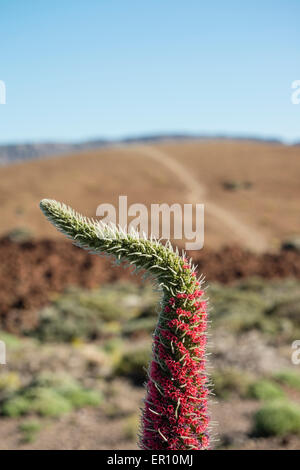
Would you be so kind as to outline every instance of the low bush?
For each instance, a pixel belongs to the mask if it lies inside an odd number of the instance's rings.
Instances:
[[[235,333],[239,333],[251,330],[257,330],[272,336],[276,335],[276,341],[291,341],[298,338],[300,334],[300,301],[299,292],[300,284],[298,280],[288,279],[280,281],[268,281],[258,278],[251,278],[229,287],[216,283],[211,285],[210,292],[210,298],[211,302],[214,307],[211,313],[211,317],[215,326],[219,326]]]
[[[296,390],[300,390],[300,374],[292,371],[286,370],[287,371],[282,371],[274,374],[273,376],[275,380],[276,380],[280,383],[288,386]]]
[[[36,420],[27,420],[19,425],[19,431],[21,432],[22,436],[22,437],[21,441],[25,443],[30,443],[34,441],[39,431],[41,430],[42,426],[40,422]]]
[[[277,384],[265,379],[261,379],[249,385],[248,391],[247,392],[247,396],[258,400],[272,400],[284,397],[284,392]]]
[[[8,371],[10,372],[5,372],[0,375],[0,397],[4,396],[9,393],[13,392],[21,387],[21,381],[20,377],[18,373],[13,371]]]
[[[25,393],[25,397],[29,403],[29,407],[26,414],[32,412],[45,417],[58,417],[71,411],[72,409],[72,405],[70,401],[53,389],[49,389],[41,387],[36,387],[31,389]]]
[[[15,417],[23,415],[36,414],[46,417],[57,417],[69,412],[75,408],[80,408],[86,406],[97,406],[101,404],[102,400],[101,394],[97,391],[84,388],[76,381],[69,377],[63,378],[48,374],[43,374],[27,386],[1,401],[0,406],[0,410],[3,415],[11,417]]]
[[[28,413],[31,411],[31,406],[30,402],[27,397],[25,397],[21,395],[16,395],[11,397],[4,401],[1,405],[1,413],[2,415],[14,418]]]
[[[254,417],[253,432],[256,436],[285,436],[291,434],[300,434],[300,407],[293,403],[282,401],[278,401],[276,402],[272,402],[265,405],[255,413]]]
[[[248,374],[244,373],[237,369],[231,368],[227,368],[214,371],[212,375],[213,389],[214,394],[218,397],[224,399],[228,399],[231,395],[236,394],[240,396],[244,396],[251,380]]]
[[[146,373],[145,369],[147,369],[150,359],[151,349],[150,345],[143,345],[125,352],[115,370],[115,374],[129,378],[137,385],[141,385],[145,382],[146,378]]]
[[[86,341],[108,338],[122,333],[125,324],[129,335],[130,331],[130,322],[133,321],[133,327],[136,318],[141,317],[140,329],[145,328],[147,332],[151,326],[155,324],[152,318],[157,319],[156,312],[157,295],[153,292],[150,284],[143,288],[129,283],[121,283],[102,287],[91,291],[77,288],[72,288],[53,300],[51,304],[40,311],[40,321],[35,331],[26,332],[27,334],[35,337],[44,342],[71,342],[78,339]]]

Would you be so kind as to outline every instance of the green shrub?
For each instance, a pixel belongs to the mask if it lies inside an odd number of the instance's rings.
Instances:
[[[124,347],[124,340],[118,337],[115,337],[105,341],[102,347],[109,360],[110,368],[114,370],[115,368],[120,362],[121,361]]]
[[[14,335],[1,330],[0,331],[0,340],[4,342],[5,343],[7,348],[13,349],[17,349],[21,347],[22,345],[22,341],[18,337]]]
[[[237,369],[229,368],[224,369],[215,371],[212,373],[213,391],[215,395],[223,399],[227,399],[234,393],[242,396],[246,393],[250,380],[248,374],[244,373]]]
[[[31,404],[29,400],[25,397],[16,395],[4,401],[4,402],[1,407],[1,413],[5,416],[12,417],[12,418],[20,416],[29,413],[31,409]]]
[[[146,379],[146,369],[149,363],[151,350],[149,345],[145,346],[141,346],[124,353],[122,358],[117,366],[115,371],[116,375],[124,376],[130,378],[135,383],[140,385],[144,383]]]
[[[30,334],[36,337],[43,342],[71,342],[75,339],[82,338],[85,340],[94,339],[101,335],[102,328],[102,324],[100,313],[98,316],[86,308],[82,307],[74,301],[67,301],[65,298],[64,301],[58,305],[52,305],[43,309],[40,315],[40,322],[35,331]]]
[[[243,187],[242,183],[239,181],[231,180],[227,180],[222,183],[224,189],[232,191],[235,191],[239,189],[242,189]]]
[[[276,340],[286,342],[298,338],[300,334],[300,299],[299,295],[300,287],[300,282],[297,280],[289,279],[278,281],[268,281],[256,277],[244,280],[232,286],[224,286],[217,283],[212,284],[210,291],[210,298],[211,302],[214,307],[211,313],[211,317],[215,326],[219,326],[236,333],[252,330],[257,330],[270,335],[276,335]]]
[[[42,374],[38,379],[36,383],[37,387],[40,388],[53,391],[58,395],[67,401],[72,408],[80,408],[86,406],[99,406],[102,400],[102,395],[97,391],[91,389],[87,389],[83,387],[75,380],[71,377],[67,376],[61,376],[53,374]]]
[[[42,374],[26,387],[17,391],[15,394],[3,399],[0,408],[2,414],[7,416],[14,417],[34,413],[43,416],[56,417],[69,412],[75,408],[80,408],[86,406],[97,406],[101,404],[102,400],[102,396],[98,391],[84,388],[75,380],[70,377],[63,377],[50,374]]]
[[[58,417],[72,410],[72,404],[64,397],[53,389],[49,389],[41,387],[36,387],[28,392],[25,396],[30,400],[30,411],[46,417]]]
[[[281,388],[276,384],[266,379],[262,379],[250,384],[247,393],[247,397],[254,398],[260,400],[271,400],[285,397]]]
[[[300,332],[300,301],[299,296],[298,298],[280,299],[266,311],[266,317],[271,320],[273,324],[277,326],[277,331],[280,336],[287,341],[291,341],[299,338]]]
[[[100,289],[88,290],[76,288],[69,289],[63,294],[54,299],[51,305],[44,308],[40,313],[40,322],[35,331],[26,333],[37,338],[42,341],[63,342],[70,342],[79,338],[88,341],[115,336],[121,333],[124,325],[138,317],[146,319],[152,315],[156,319],[155,311],[157,299],[157,295],[148,287],[144,288],[128,283],[121,283],[101,287]]]
[[[16,372],[10,371],[12,372],[6,372],[1,374],[0,377],[0,396],[13,392],[21,387],[21,380],[19,374]]]
[[[210,296],[211,302],[214,307],[211,314],[212,319],[217,326],[219,325],[236,332],[238,332],[260,327],[260,323],[263,318],[263,314],[266,304],[261,295],[255,292],[241,290],[237,287],[222,286],[218,284],[213,284],[210,289]]]
[[[34,441],[38,433],[41,429],[42,427],[40,422],[35,420],[29,420],[24,422],[19,425],[19,430],[22,434],[22,438],[21,441],[25,443],[29,443]]]
[[[157,318],[154,316],[152,317],[148,317],[138,318],[131,320],[127,323],[125,324],[123,328],[123,332],[125,335],[129,335],[138,334],[143,332],[147,334],[152,333],[154,330],[157,322]]]
[[[293,324],[299,326],[300,324],[300,298],[296,299],[291,299],[283,301],[278,302],[267,311],[267,314],[278,319],[285,318],[293,321]]]
[[[300,390],[300,374],[289,370],[285,370],[287,371],[282,371],[273,375],[274,379],[281,383],[290,387],[297,390]]]
[[[291,434],[300,434],[300,407],[296,404],[283,401],[279,401],[277,402],[272,402],[267,404],[255,413],[254,418],[253,433],[258,436],[283,436]]]
[[[77,385],[73,387],[67,387],[57,390],[59,394],[68,400],[74,408],[80,408],[86,406],[96,406],[100,405],[102,401],[102,397],[100,393],[94,390],[85,389]]]
[[[241,189],[248,189],[252,188],[253,184],[252,182],[247,180],[243,181],[231,180],[225,180],[227,181],[223,181],[223,188],[226,190],[235,191]]]
[[[102,397],[99,392],[92,390],[88,390],[80,389],[82,390],[73,391],[68,394],[67,397],[71,402],[74,407],[78,408],[86,406],[90,406],[95,407],[101,404],[102,400]]]

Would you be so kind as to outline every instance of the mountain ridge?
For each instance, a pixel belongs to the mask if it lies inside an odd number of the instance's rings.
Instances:
[[[211,136],[207,135],[187,134],[173,133],[175,134],[153,134],[138,136],[132,136],[119,139],[99,139],[83,141],[78,143],[66,142],[34,142],[15,144],[10,144],[0,145],[0,166],[5,166],[17,162],[67,154],[92,149],[100,148],[106,146],[122,144],[156,142],[167,140],[218,140],[236,140],[240,141],[244,140],[277,144],[282,144],[281,139],[271,138],[265,138],[246,136],[235,136],[217,135]]]

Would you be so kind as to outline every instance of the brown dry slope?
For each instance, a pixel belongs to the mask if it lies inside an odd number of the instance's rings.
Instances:
[[[207,204],[212,202],[235,215],[240,221],[249,226],[254,227],[269,240],[270,248],[278,246],[279,240],[287,236],[300,233],[300,215],[299,211],[300,199],[300,146],[288,146],[269,143],[249,141],[211,141],[201,142],[190,141],[178,146],[171,142],[159,146],[176,160],[184,164],[208,188],[208,197]],[[206,223],[206,245],[219,246],[220,241],[224,228],[217,224],[215,218],[210,218]],[[250,187],[231,191],[224,188],[224,182],[250,183]],[[223,238],[223,243],[232,239],[231,234],[227,233],[228,239]]]
[[[219,223],[232,230],[232,234],[236,239],[238,243],[255,252],[264,252],[268,250],[269,245],[266,237],[260,231],[240,221],[230,210],[222,208],[221,206],[211,201],[205,203],[206,212],[217,220]],[[148,145],[149,146],[139,146],[135,148],[144,155],[155,160],[173,173],[176,178],[184,184],[186,189],[185,201],[194,204],[204,201],[207,191],[203,184],[198,181],[188,169],[181,163],[173,159],[164,151]],[[127,146],[126,150],[131,150]]]
[[[197,202],[205,204],[205,248],[218,248],[222,245],[236,243],[256,249],[265,247],[265,239],[271,249],[273,243],[290,234],[300,233],[300,218],[299,211],[300,189],[299,181],[300,169],[300,147],[292,147],[263,143],[228,141],[192,141],[180,142],[170,141],[158,145],[144,146],[128,146],[126,151],[116,146],[72,155],[22,163],[0,169],[0,234],[4,234],[16,227],[27,227],[37,236],[57,237],[61,236],[42,218],[38,206],[40,198],[49,197],[64,201],[89,216],[94,216],[98,205],[104,202],[111,203],[118,207],[118,195],[128,195],[128,204],[139,202],[148,206],[152,203]],[[251,183],[251,188],[231,191],[224,189],[224,181],[247,181]]]

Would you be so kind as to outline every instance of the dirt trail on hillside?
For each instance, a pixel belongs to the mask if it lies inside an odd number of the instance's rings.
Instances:
[[[205,186],[199,182],[187,168],[163,151],[148,145],[133,146],[123,147],[124,150],[130,150],[134,147],[134,150],[142,153],[143,155],[155,160],[174,174],[178,180],[182,182],[186,188],[186,201],[193,204],[200,203],[204,203],[204,198],[207,192]],[[267,239],[256,229],[247,225],[226,209],[221,207],[213,202],[209,201],[205,203],[205,212],[218,220],[232,231],[235,239],[243,244],[244,246],[252,251],[261,253],[268,251],[269,245]]]

